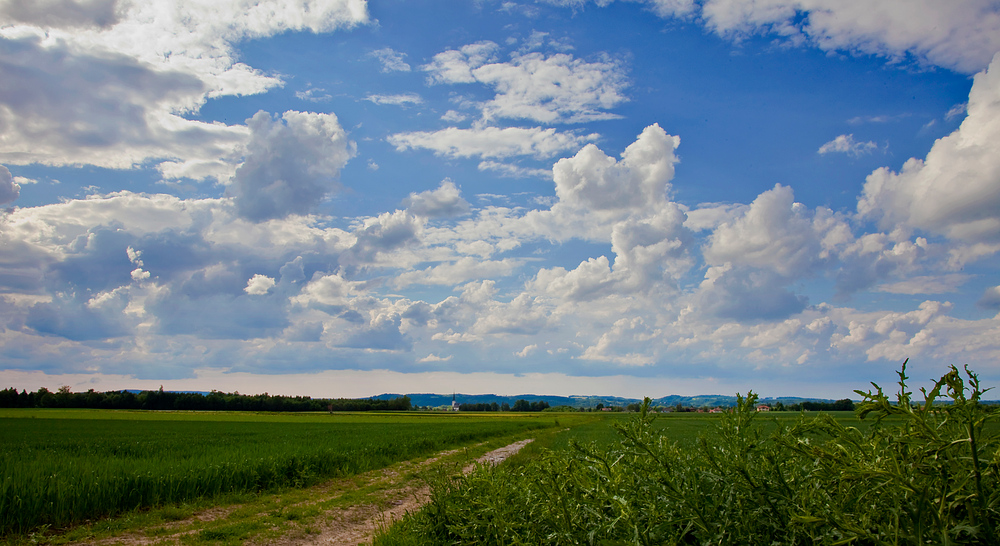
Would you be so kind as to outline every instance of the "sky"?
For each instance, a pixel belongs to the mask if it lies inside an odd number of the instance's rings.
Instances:
[[[756,393],[766,396],[854,397],[875,382],[892,392],[903,360],[916,387],[966,364],[989,386],[1000,385],[1000,6],[997,0],[538,0],[0,0],[0,387],[96,389],[150,388],[341,397],[407,392],[647,396]]]

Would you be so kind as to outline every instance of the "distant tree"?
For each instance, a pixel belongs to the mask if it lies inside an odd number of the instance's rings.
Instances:
[[[35,394],[35,407],[40,407],[45,408],[54,406],[56,400],[53,394],[45,387],[41,387]]]
[[[833,411],[854,411],[855,407],[854,402],[849,399],[836,400],[833,404],[834,406]]]
[[[795,411],[854,411],[854,403],[849,399],[843,399],[832,402],[812,401],[806,401],[796,404],[789,405],[787,409]]]
[[[503,402],[501,406],[501,411],[507,412],[512,410],[510,406],[507,402]]]
[[[522,412],[531,411],[531,405],[528,401],[523,399],[517,400],[511,410],[517,412]]]
[[[604,407],[605,407],[603,403],[599,403],[595,406],[595,410],[598,411],[602,411]]]
[[[0,407],[11,408],[19,407],[20,401],[20,396],[18,392],[15,388],[6,388],[0,392]]]

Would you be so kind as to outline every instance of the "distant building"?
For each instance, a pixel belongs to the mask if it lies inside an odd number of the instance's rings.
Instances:
[[[761,404],[756,407],[756,411],[760,412],[764,412],[771,411],[771,408],[767,405]]]
[[[453,393],[453,399],[451,405],[451,411],[455,411],[455,412],[459,411],[459,404],[457,403],[455,393]]]
[[[716,407],[709,410],[709,413],[724,413],[724,410],[721,408]]]

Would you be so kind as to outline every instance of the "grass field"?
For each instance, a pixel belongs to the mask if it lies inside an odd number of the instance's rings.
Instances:
[[[351,475],[422,455],[486,439],[555,426],[559,417],[552,414],[440,414],[422,413],[388,414],[279,414],[73,410],[0,410],[0,534],[21,534],[43,526],[58,527],[141,508],[241,492],[254,492],[309,485],[328,478]]]
[[[563,421],[573,426],[554,434],[544,436],[523,450],[511,463],[517,464],[528,461],[547,451],[563,452],[572,451],[572,443],[591,444],[600,449],[606,448],[620,441],[620,435],[614,426],[635,418],[635,414],[625,413],[598,413],[571,414],[572,420],[563,417]],[[718,414],[684,412],[659,414],[652,424],[653,429],[671,441],[693,447],[700,436],[710,433],[720,422],[722,416]],[[760,415],[759,424],[762,431],[769,432],[781,427],[793,425],[803,415],[798,412],[774,412]],[[854,412],[823,412],[844,425],[865,429],[871,424],[858,419]]]

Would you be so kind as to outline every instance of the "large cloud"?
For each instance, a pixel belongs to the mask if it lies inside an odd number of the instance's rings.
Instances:
[[[967,73],[973,73],[984,68],[1000,47],[1000,8],[995,0],[958,0],[947,2],[932,0],[884,0],[876,2],[865,0],[630,0],[647,4],[662,17],[696,18],[718,34],[738,39],[750,34],[764,33],[776,35],[797,44],[807,42],[827,51],[846,51],[880,55],[896,62],[912,56],[922,61]],[[579,7],[588,0],[545,0],[551,4]],[[606,6],[615,0],[595,0],[596,5]]]
[[[983,68],[1000,46],[1000,10],[994,0],[966,0],[943,3],[933,0],[893,0],[874,3],[862,0],[709,0],[703,3],[701,13],[709,27],[723,34],[769,30],[790,37],[801,36],[825,50],[854,50],[900,59],[909,53],[937,65],[965,72],[974,72]]]
[[[703,252],[706,263],[713,265],[731,264],[772,270],[780,275],[791,278],[809,275],[830,259],[835,246],[852,239],[848,225],[825,209],[810,213],[803,204],[795,202],[791,187],[777,185],[772,189],[760,194],[744,213],[717,227],[711,235]]]
[[[591,210],[630,211],[656,207],[664,202],[677,159],[673,152],[680,142],[679,137],[668,135],[657,123],[644,129],[635,142],[627,147],[620,163],[609,157],[592,144],[586,146],[572,158],[562,159],[553,166],[556,193],[560,202],[572,207]]]
[[[178,71],[160,69],[125,55],[109,52],[81,52],[64,41],[28,35],[14,39],[0,39],[0,69],[6,76],[0,80],[0,160],[14,164],[41,163],[53,165],[90,164],[115,168],[129,168],[149,158],[183,157],[192,160],[213,160],[229,154],[245,135],[244,130],[186,120],[172,113],[192,98],[205,92],[205,85],[197,77]]]
[[[589,144],[572,157],[559,160],[552,168],[558,202],[548,211],[535,211],[525,216],[525,225],[528,229],[558,238],[585,237],[600,240],[610,240],[612,224],[634,215],[648,216],[667,205],[670,185],[677,159],[674,151],[681,139],[669,135],[655,123],[647,128],[623,151],[621,162],[607,155],[593,144]]]
[[[588,259],[569,271],[561,267],[542,269],[529,284],[530,289],[568,301],[590,301],[611,296],[668,288],[694,264],[687,250],[693,239],[690,231],[684,227],[685,213],[678,204],[669,201],[670,182],[674,176],[675,150],[680,138],[668,135],[658,124],[646,128],[622,154],[619,162],[593,145],[587,145],[573,157],[560,160],[552,167],[558,200],[549,210],[531,211],[523,217],[521,224],[525,229],[556,239],[582,238],[611,242],[615,258],[613,264],[604,256]]]
[[[247,122],[252,132],[246,158],[236,172],[232,186],[235,202],[240,215],[252,221],[282,218],[291,214],[307,214],[324,198],[337,189],[340,170],[355,153],[355,145],[348,138],[335,115],[288,111],[279,120],[264,112],[259,112]]]
[[[185,0],[117,3],[104,1],[74,2],[47,0],[39,4],[10,0],[0,4],[0,12],[17,23],[0,28],[0,70],[5,74],[0,89],[0,160],[12,164],[41,163],[51,165],[87,164],[113,168],[128,168],[152,160],[159,164],[165,177],[224,178],[232,173],[232,163],[246,134],[246,128],[188,120],[184,116],[212,97],[259,93],[282,83],[280,79],[255,70],[237,61],[234,44],[242,39],[263,37],[290,30],[327,31],[368,21],[367,7],[363,0],[246,1],[198,2]]]
[[[878,220],[882,228],[893,229],[896,225],[942,235],[958,241],[971,242],[997,242],[1000,238],[1000,52],[987,70],[976,75],[970,92],[967,117],[955,132],[938,140],[923,160],[913,158],[907,161],[899,174],[883,167],[869,175],[858,203],[858,211],[861,216]]]
[[[874,263],[885,249],[885,241],[870,241],[868,246],[858,243],[845,219],[822,207],[812,211],[796,201],[790,187],[776,185],[773,189],[763,192],[750,205],[732,212],[732,216],[715,227],[702,247],[702,256],[709,267],[698,293],[701,309],[711,315],[741,321],[776,320],[786,318],[805,310],[807,298],[794,292],[792,288],[798,282],[844,266],[839,260],[845,255],[853,257],[846,263],[867,274],[864,264]],[[858,281],[859,271],[842,273],[845,293],[868,286],[893,270],[884,268],[870,277]]]
[[[420,193],[412,193],[402,201],[402,206],[417,215],[430,218],[459,216],[467,213],[470,208],[469,203],[462,197],[459,188],[450,180],[443,180],[438,189],[425,191]]]

